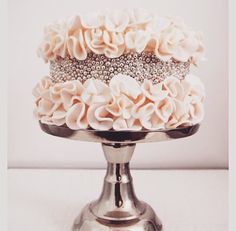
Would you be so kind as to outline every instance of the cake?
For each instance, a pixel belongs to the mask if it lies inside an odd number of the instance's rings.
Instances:
[[[76,15],[67,20],[57,21],[45,27],[43,40],[38,49],[37,54],[49,64],[50,74],[41,79],[33,89],[33,94],[35,98],[34,116],[42,123],[59,126],[66,126],[73,130],[85,129],[106,130],[139,130],[146,129],[151,130],[176,128],[193,125],[201,122],[204,115],[203,103],[205,96],[204,85],[198,77],[190,73],[191,65],[197,65],[204,57],[204,49],[201,33],[194,31],[179,18],[165,17],[150,13],[143,9],[128,9],[120,11],[103,10],[102,11]]]

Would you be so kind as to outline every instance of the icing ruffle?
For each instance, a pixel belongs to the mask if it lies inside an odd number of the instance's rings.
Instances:
[[[142,128],[151,130],[171,128],[175,128],[181,126],[192,125],[201,122],[204,116],[203,101],[205,97],[205,92],[203,84],[198,77],[188,74],[184,80],[180,80],[174,77],[170,76],[163,81],[157,84],[153,84],[147,79],[141,85],[133,78],[129,76],[120,74],[113,77],[109,84],[105,84],[99,80],[89,79],[83,84],[77,80],[53,84],[49,77],[45,77],[37,84],[33,90],[33,94],[35,97],[35,106],[34,114],[42,123],[53,124],[59,126],[65,124],[73,130],[91,128],[99,130],[141,130]]]
[[[161,17],[155,14],[151,14],[147,11],[143,9],[131,9],[120,11],[116,10],[114,11],[108,10],[86,14],[77,15],[66,21],[58,21],[52,24],[48,25],[44,31],[44,38],[38,49],[38,55],[43,58],[46,62],[50,60],[54,60],[59,56],[64,58],[66,56],[80,60],[86,59],[88,52],[93,52],[97,54],[103,54],[110,58],[115,58],[121,56],[124,52],[135,51],[139,53],[143,51],[151,51],[155,53],[157,57],[164,61],[168,60],[172,58],[179,61],[195,63],[203,57],[204,48],[201,34],[190,29],[179,19],[167,17]]]

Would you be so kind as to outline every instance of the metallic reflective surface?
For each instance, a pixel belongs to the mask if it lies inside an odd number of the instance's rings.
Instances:
[[[147,130],[135,131],[116,131],[112,130],[104,131],[88,129],[84,130],[72,130],[65,126],[48,125],[40,122],[40,126],[43,131],[51,135],[67,138],[75,140],[94,142],[105,143],[140,143],[153,142],[162,141],[181,138],[193,135],[198,131],[200,125],[198,124],[192,126],[172,129],[151,131]]]
[[[59,127],[52,125],[48,125],[40,123],[42,130],[49,134],[56,136],[79,140],[98,142],[102,143],[102,147],[107,161],[107,172],[104,181],[102,193],[98,199],[86,206],[76,219],[73,226],[73,231],[157,231],[163,230],[162,225],[159,219],[156,215],[151,206],[139,200],[135,194],[129,167],[129,163],[132,157],[136,143],[160,141],[180,138],[190,136],[197,132],[199,125],[182,128],[154,131],[124,131],[120,132],[114,131],[106,131],[84,130],[73,131],[68,128],[63,126]]]
[[[151,207],[147,204],[141,201],[139,201],[135,194],[129,167],[129,162],[132,156],[136,144],[119,144],[115,145],[102,143],[102,145],[107,162],[107,172],[105,178],[102,192],[99,198],[85,207],[82,212],[75,221],[73,227],[73,231],[88,231],[97,230],[101,231],[105,230],[124,231],[138,230],[159,231],[163,229],[160,221]]]

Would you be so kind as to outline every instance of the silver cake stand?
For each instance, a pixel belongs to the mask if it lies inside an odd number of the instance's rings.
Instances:
[[[190,136],[197,132],[199,128],[199,124],[187,127],[165,130],[147,131],[149,130],[135,131],[101,131],[89,129],[85,130],[72,130],[65,126],[57,126],[44,124],[40,123],[40,126],[43,131],[51,135],[67,138],[75,140],[95,142],[101,143],[107,162],[107,169],[102,192],[99,198],[86,206],[75,220],[73,227],[73,231],[158,231],[163,230],[162,225],[159,219],[156,215],[151,206],[146,203],[141,201],[136,197],[133,186],[132,179],[130,172],[129,163],[133,154],[136,143],[141,143],[162,141],[181,138]]]

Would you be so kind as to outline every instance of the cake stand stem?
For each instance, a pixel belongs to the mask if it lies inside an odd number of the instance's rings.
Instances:
[[[86,206],[79,217],[75,221],[73,228],[74,231],[92,231],[96,230],[103,231],[161,231],[162,227],[161,223],[150,206],[144,202],[138,200],[135,194],[133,186],[132,179],[130,172],[129,164],[135,148],[135,144],[131,143],[113,143],[115,144],[102,143],[102,147],[107,161],[107,171],[104,180],[103,189],[99,199]]]
[[[129,162],[133,154],[135,144],[102,144],[103,149],[107,162],[107,172],[104,181],[103,189],[100,198],[91,205],[91,209],[94,214],[98,217],[102,219],[111,221],[128,220],[136,219],[139,216],[144,212],[145,207],[137,198],[134,191],[131,174],[130,173]]]

